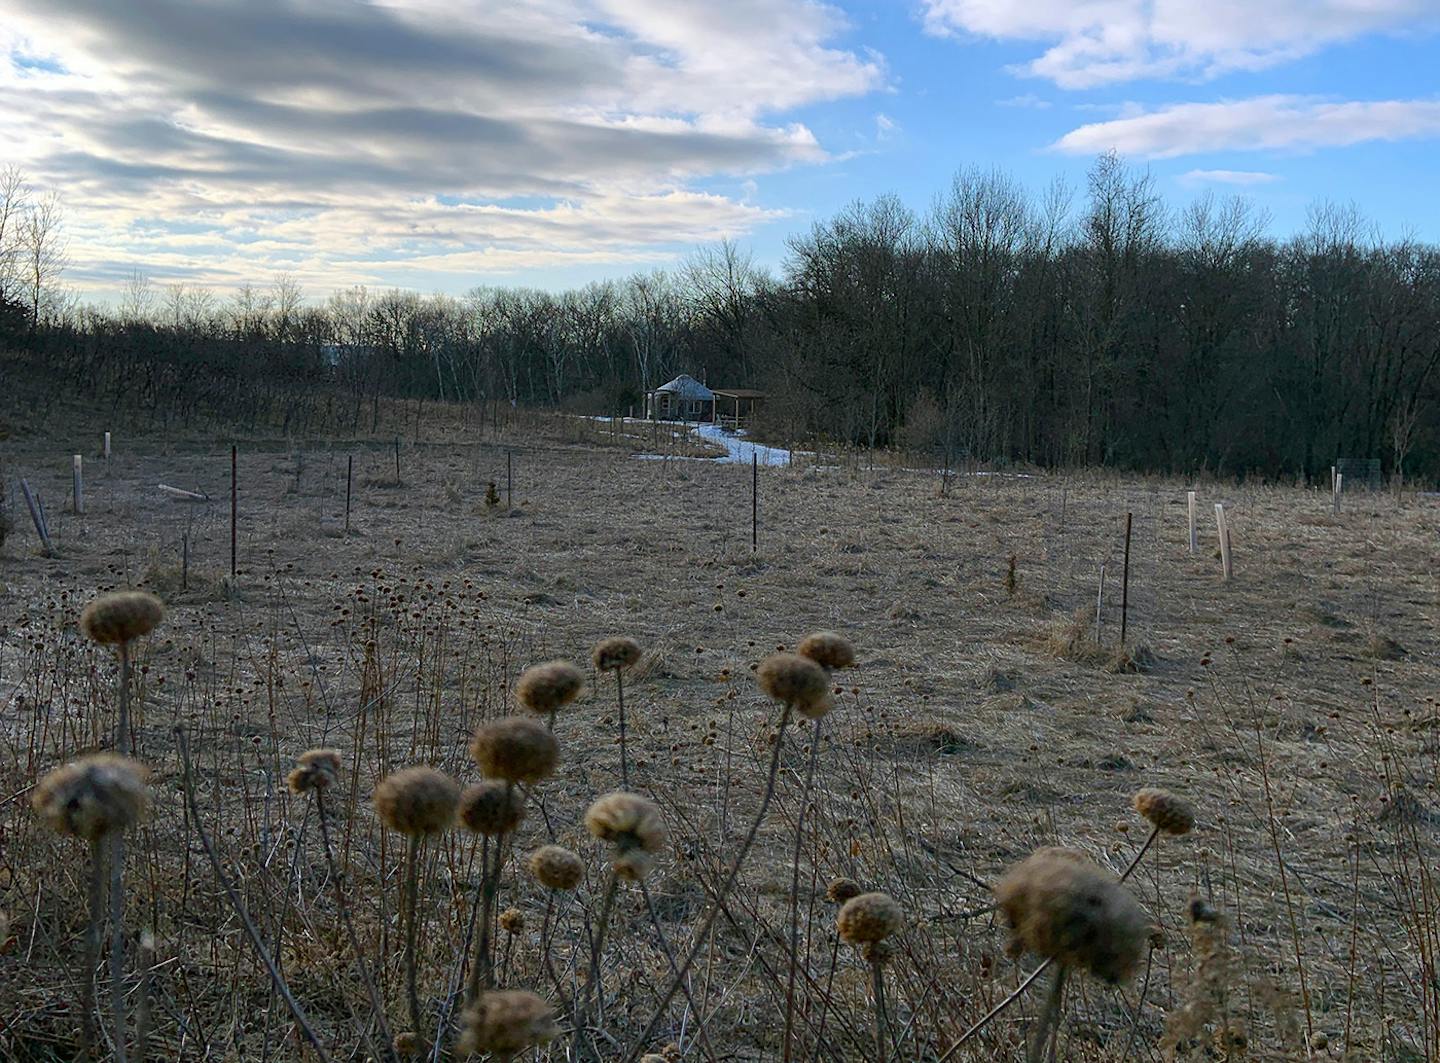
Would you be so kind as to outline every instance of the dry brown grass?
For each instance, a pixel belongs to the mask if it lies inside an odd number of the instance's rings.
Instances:
[[[40,558],[18,533],[0,555],[0,907],[11,923],[0,957],[0,1059],[67,1059],[75,1038],[73,972],[84,934],[84,856],[35,824],[24,795],[40,773],[77,752],[106,745],[113,722],[113,661],[76,637],[78,610],[97,589],[150,585],[166,592],[172,615],[137,657],[136,735],[156,781],[153,825],[131,839],[129,931],[155,935],[151,1050],[168,1058],[307,1058],[207,868],[179,799],[175,723],[189,728],[204,821],[292,986],[339,1059],[360,1050],[366,1004],[341,933],[312,806],[282,784],[297,752],[324,744],[346,755],[331,829],[359,935],[397,1031],[406,1012],[397,921],[404,848],[375,822],[368,796],[379,777],[418,761],[473,783],[464,742],[477,723],[512,712],[511,687],[523,667],[558,656],[584,662],[594,640],[620,631],[646,647],[625,688],[634,784],[660,804],[672,841],[645,885],[619,891],[594,1012],[606,1060],[631,1046],[696,926],[757,803],[776,714],[754,687],[750,666],[816,628],[844,632],[860,651],[823,726],[803,838],[796,1058],[870,1058],[869,971],[849,949],[836,949],[825,884],[840,874],[896,897],[910,922],[886,968],[886,1007],[905,1060],[933,1060],[1035,965],[1007,959],[985,885],[1039,845],[1072,845],[1119,869],[1144,841],[1128,795],[1147,783],[1175,789],[1198,808],[1196,832],[1162,842],[1131,885],[1166,938],[1135,981],[1117,990],[1074,979],[1059,1039],[1064,1059],[1148,1058],[1206,978],[1213,942],[1186,937],[1188,897],[1196,890],[1227,919],[1224,1007],[1186,1011],[1185,1036],[1238,1059],[1237,1029],[1252,1058],[1300,1058],[1317,1034],[1333,1058],[1419,1060],[1440,1051],[1437,771],[1435,499],[1387,499],[1332,519],[1325,498],[1296,488],[1202,488],[1232,513],[1237,579],[1222,585],[1209,533],[1196,557],[1185,550],[1184,486],[1089,475],[1030,479],[958,477],[940,498],[935,477],[886,465],[761,470],[761,550],[749,549],[749,469],[694,461],[635,461],[642,433],[535,418],[477,442],[457,416],[431,438],[407,430],[402,485],[394,487],[392,442],[242,445],[241,576],[228,584],[228,507],[180,505],[155,495],[155,482],[195,484],[222,500],[229,486],[226,449],[128,441],[91,486],[90,514],[55,519],[59,558]],[[580,822],[590,801],[618,784],[613,685],[594,678],[556,724],[564,760],[508,846],[497,910],[523,910],[527,929],[497,939],[496,980],[546,995],[565,1024],[588,963],[585,928],[598,918],[607,862]],[[776,1058],[786,982],[791,851],[814,724],[787,739],[770,817],[688,984],[711,1044],[732,1059]],[[449,833],[425,848],[421,997],[438,1023],[480,878],[479,840]],[[517,870],[530,850],[553,839],[587,859],[587,883],[555,901]],[[63,497],[72,447],[30,439],[6,457],[49,497]],[[1014,1059],[1041,1002],[1025,997],[955,1058]],[[687,1059],[710,1052],[682,995],[645,1052],[679,1039]],[[1135,513],[1127,657],[1118,654],[1119,550],[1126,510]],[[506,450],[516,469],[513,515],[482,520],[490,480],[504,497]],[[350,536],[342,536],[345,454],[354,449],[358,489]],[[192,533],[191,593],[174,593],[180,536]],[[1105,627],[1094,637],[1098,563],[1108,564]],[[1383,631],[1405,654],[1363,642],[1363,631]]]

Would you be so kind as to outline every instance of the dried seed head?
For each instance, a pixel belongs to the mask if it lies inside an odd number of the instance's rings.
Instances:
[[[583,675],[576,666],[566,661],[552,661],[531,667],[521,675],[516,685],[515,694],[520,705],[531,712],[539,714],[553,713],[574,700],[580,692],[583,682]]]
[[[594,837],[613,844],[612,866],[616,875],[623,880],[636,881],[644,878],[654,866],[654,855],[664,847],[668,834],[658,808],[646,799],[628,792],[613,792],[596,800],[587,811],[585,819],[587,828]]]
[[[776,653],[762,661],[757,670],[757,678],[762,690],[771,697],[788,705],[799,714],[811,719],[819,719],[829,712],[832,705],[830,677],[825,669],[811,659],[790,653]]]
[[[474,833],[493,836],[512,831],[518,827],[525,815],[524,797],[511,784],[494,780],[488,780],[467,787],[461,795],[459,805],[459,820],[466,829]]]
[[[1188,802],[1167,790],[1156,788],[1143,788],[1133,795],[1132,804],[1136,811],[1162,832],[1172,835],[1184,835],[1193,828],[1195,819],[1193,808]]]
[[[550,889],[567,891],[575,889],[583,879],[584,865],[580,857],[571,851],[560,846],[551,844],[536,849],[528,858],[527,866],[532,876],[542,885]]]
[[[837,915],[837,930],[842,940],[849,944],[858,945],[880,941],[898,931],[903,924],[903,913],[896,900],[882,892],[861,893],[845,902]]]
[[[90,602],[80,616],[80,626],[83,633],[96,643],[107,645],[126,643],[150,632],[164,617],[164,606],[155,595],[139,591],[123,591],[103,595]]]
[[[639,661],[641,654],[641,648],[635,640],[627,637],[619,636],[603,639],[594,646],[592,652],[592,661],[598,671],[610,671],[629,668]]]
[[[611,843],[624,852],[636,849],[650,853],[659,852],[667,841],[667,832],[658,808],[654,803],[633,793],[618,791],[604,795],[596,800],[587,811],[585,819],[586,827],[594,837]]]
[[[93,842],[115,831],[123,831],[138,822],[150,809],[145,783],[149,771],[138,762],[115,754],[103,753],[79,759],[51,771],[36,784],[31,796],[32,807],[57,831]]]
[[[853,645],[847,638],[831,631],[820,631],[807,636],[796,649],[799,655],[814,661],[829,671],[851,666],[854,662],[855,654]]]
[[[525,917],[523,911],[518,908],[510,907],[500,914],[498,921],[500,927],[508,934],[514,935],[520,933],[525,927]]]
[[[995,888],[996,901],[1014,929],[1017,942],[1033,952],[1063,964],[1083,967],[1102,979],[1114,983],[1126,979],[1134,969],[1148,935],[1149,923],[1136,901],[1115,876],[1100,868],[1081,852],[1060,848],[1043,848],[1010,870]]]
[[[396,1055],[403,1059],[416,1057],[420,1055],[424,1046],[419,1036],[411,1031],[405,1031],[396,1034],[393,1039],[392,1047]]]
[[[514,783],[534,784],[553,774],[559,758],[559,747],[554,735],[539,723],[522,717],[510,717],[483,725],[473,737],[470,746],[471,755],[486,776]]]
[[[429,767],[415,766],[394,773],[381,780],[374,792],[374,804],[383,823],[389,828],[410,836],[438,833],[452,826],[460,794],[458,785],[445,774]]]
[[[640,1063],[668,1063],[667,1057],[661,1054],[655,1053],[646,1053],[641,1058]]]
[[[864,891],[860,884],[851,879],[843,877],[837,877],[829,883],[826,893],[827,901],[838,904],[843,904],[853,898],[861,895]]]
[[[458,1044],[462,1053],[489,1053],[498,1060],[507,1060],[535,1046],[546,1044],[561,1032],[555,1021],[553,1008],[538,995],[524,990],[493,990],[484,993],[462,1016],[463,1032]]]
[[[287,775],[287,783],[292,793],[300,794],[333,786],[337,783],[342,764],[341,754],[337,749],[317,748],[306,751],[297,757],[297,766]]]

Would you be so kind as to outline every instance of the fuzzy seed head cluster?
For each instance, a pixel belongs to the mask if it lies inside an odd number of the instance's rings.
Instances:
[[[546,1044],[560,1034],[553,1009],[545,1000],[534,993],[522,990],[495,990],[483,993],[474,1004],[466,1010],[462,1018],[463,1031],[458,1046],[462,1053],[488,1053],[498,1060],[507,1060],[536,1046]]]
[[[632,793],[617,791],[599,797],[587,811],[585,819],[586,827],[593,836],[614,846],[612,865],[617,876],[624,880],[637,881],[644,878],[653,865],[654,857],[666,844],[668,833],[658,808],[651,801]]]
[[[782,652],[767,657],[757,668],[757,678],[762,691],[776,700],[788,705],[796,712],[809,719],[821,719],[832,707],[831,683],[829,675],[824,668],[809,658]]]
[[[527,861],[527,868],[537,882],[549,889],[567,891],[575,889],[583,879],[584,865],[580,857],[571,851],[558,845],[550,844],[541,847],[532,852]]]
[[[899,931],[903,924],[903,912],[898,903],[888,894],[881,892],[869,892],[852,897],[843,904],[837,916],[837,931],[841,939],[850,945],[865,945],[881,941]]]
[[[483,774],[490,778],[518,784],[534,784],[552,775],[559,760],[559,745],[553,734],[538,722],[521,717],[510,717],[481,726],[472,738],[469,751]]]
[[[523,820],[525,813],[524,799],[512,784],[494,780],[487,780],[467,787],[461,794],[458,811],[460,823],[470,832],[490,836],[500,835],[515,830]]]
[[[854,664],[855,652],[853,644],[846,638],[832,631],[820,631],[807,636],[797,648],[798,655],[814,661],[828,671],[845,668]]]
[[[327,789],[337,784],[342,764],[342,757],[339,749],[317,748],[306,751],[297,757],[297,766],[287,775],[287,784],[292,793],[303,794],[311,791]]]
[[[1140,815],[1165,834],[1179,836],[1187,833],[1194,827],[1195,817],[1193,807],[1185,800],[1166,790],[1158,788],[1144,788],[1135,793],[1132,799],[1133,806]]]
[[[83,633],[94,642],[104,645],[113,645],[126,643],[151,632],[164,617],[164,607],[160,599],[149,593],[138,591],[121,591],[103,595],[90,602],[81,613],[80,626]]]
[[[31,796],[32,807],[55,831],[93,842],[134,825],[149,811],[149,799],[145,783],[149,771],[138,762],[115,754],[103,753],[79,759],[48,772],[36,785]]]
[[[831,903],[842,904],[862,894],[864,890],[860,884],[851,879],[844,877],[837,877],[830,882],[826,891],[826,897]]]
[[[605,638],[597,643],[592,649],[592,662],[597,670],[604,672],[630,668],[639,661],[642,652],[639,644],[633,639],[621,636]]]
[[[460,795],[459,785],[442,772],[426,766],[414,766],[387,776],[377,784],[374,794],[374,805],[383,823],[392,830],[411,836],[421,836],[442,832],[453,824]]]
[[[994,889],[997,903],[1007,917],[1019,943],[1032,952],[1066,965],[1078,966],[1113,984],[1125,980],[1133,971],[1148,937],[1149,923],[1135,899],[1116,878],[1076,850],[1052,847],[1040,849],[1009,871]]]
[[[577,667],[569,662],[557,660],[533,666],[522,673],[516,685],[515,693],[518,703],[528,711],[538,714],[551,714],[575,700],[583,686],[583,675]]]
[[[524,912],[520,908],[510,907],[500,914],[498,921],[500,928],[510,935],[518,934],[523,931],[525,924]]]
[[[423,1043],[418,1035],[412,1031],[403,1031],[393,1036],[392,1047],[396,1055],[403,1059],[414,1058],[420,1055],[423,1047]]]

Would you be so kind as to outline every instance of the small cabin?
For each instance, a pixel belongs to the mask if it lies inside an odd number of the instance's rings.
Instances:
[[[688,375],[683,374],[646,394],[646,415],[649,419],[712,422],[715,416],[715,393],[699,381]]]

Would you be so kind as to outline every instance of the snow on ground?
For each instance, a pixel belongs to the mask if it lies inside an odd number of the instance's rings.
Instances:
[[[758,464],[766,466],[783,466],[791,464],[791,452],[787,449],[767,446],[745,440],[743,431],[731,431],[718,424],[702,424],[695,427],[694,432],[700,439],[724,447],[727,452],[726,457],[714,459],[720,463],[730,463],[751,464],[753,458],[758,458]]]

